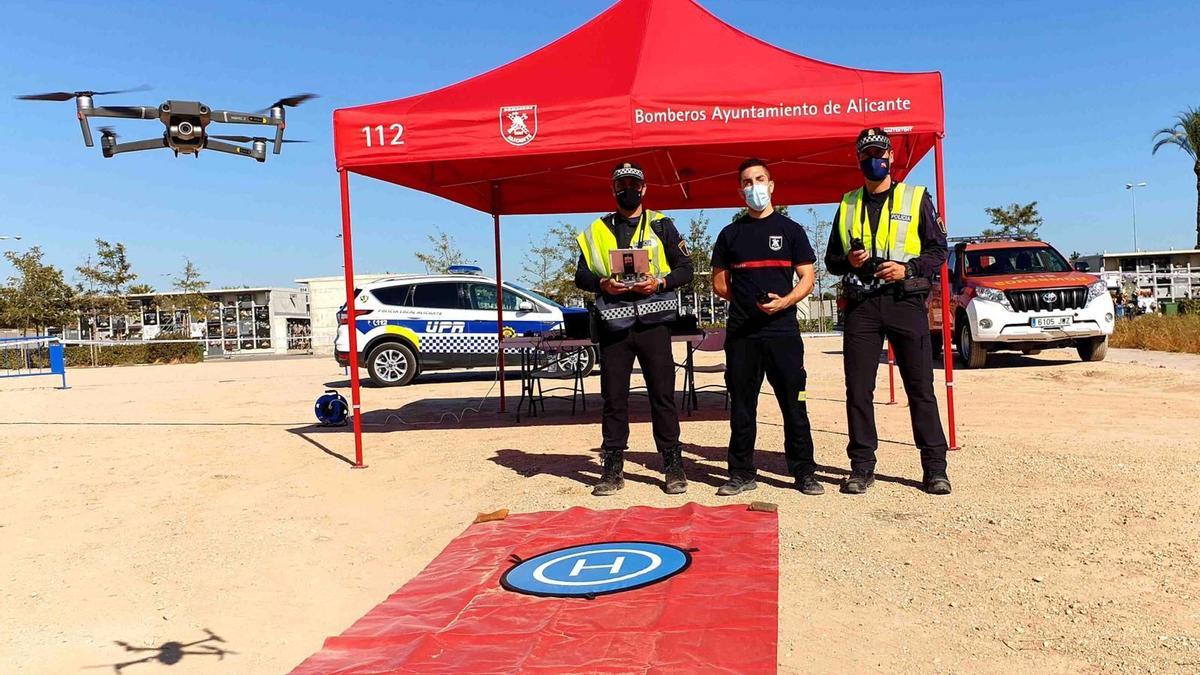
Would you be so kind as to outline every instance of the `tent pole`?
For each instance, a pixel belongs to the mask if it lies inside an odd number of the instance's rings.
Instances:
[[[493,214],[494,224],[496,275],[497,319],[497,333],[498,337],[497,350],[498,376],[500,392],[499,405],[499,411],[502,413],[506,412],[505,378],[505,358],[503,342],[504,330],[503,308],[504,304],[503,297],[501,257],[501,233],[500,218],[499,214]]]
[[[355,462],[352,468],[366,468],[363,462],[360,386],[354,279],[348,173],[345,169],[339,169],[341,200],[342,230],[346,300],[347,329],[349,344],[349,370],[351,381],[351,410],[355,447]]]
[[[948,436],[950,450],[959,450],[956,437],[953,366],[953,355],[951,339],[951,316],[950,309],[951,301],[948,265],[944,261],[940,271],[943,355],[947,394]],[[935,139],[935,164],[938,211],[941,218],[946,221],[944,180],[943,135],[939,133]]]

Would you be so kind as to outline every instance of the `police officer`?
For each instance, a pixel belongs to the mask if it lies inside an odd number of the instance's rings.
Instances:
[[[783,417],[785,459],[798,489],[804,494],[819,495],[825,491],[815,477],[814,448],[806,405],[806,378],[803,343],[799,331],[795,305],[813,289],[815,254],[802,227],[772,207],[773,182],[765,162],[750,158],[739,166],[740,193],[747,205],[747,213],[722,230],[713,248],[712,261],[714,291],[730,302],[725,347],[727,365],[725,378],[730,400],[729,480],[718,489],[718,495],[729,496],[757,488],[753,456],[756,439],[757,404],[764,375],[772,386]]]
[[[678,301],[674,289],[692,282],[693,270],[687,247],[670,218],[644,208],[641,202],[647,190],[643,169],[633,162],[622,162],[612,173],[612,189],[617,205],[617,211],[597,219],[577,236],[581,251],[574,281],[581,290],[596,293],[595,309],[598,316],[601,359],[601,388],[603,401],[602,442],[603,474],[591,493],[598,496],[611,495],[623,488],[623,454],[629,443],[628,403],[631,373],[635,356],[644,374],[650,403],[654,441],[663,461],[667,494],[685,493],[688,485],[682,468],[679,421],[674,402],[675,365],[671,347],[670,323],[678,317]],[[649,256],[649,273],[640,281],[623,283],[611,268],[610,253],[618,249],[645,249]]]
[[[863,129],[856,141],[857,160],[865,179],[864,186],[845,193],[835,216],[826,255],[827,270],[843,275],[842,288],[847,301],[843,345],[847,395],[848,445],[851,473],[842,486],[843,493],[862,494],[873,485],[878,442],[873,404],[877,370],[885,334],[893,349],[908,398],[914,439],[921,456],[924,490],[930,494],[950,494],[951,486],[946,473],[947,446],[933,389],[931,338],[925,304],[932,280],[947,256],[945,225],[938,216],[926,187],[893,181],[889,172],[894,157],[889,135],[880,128]]]

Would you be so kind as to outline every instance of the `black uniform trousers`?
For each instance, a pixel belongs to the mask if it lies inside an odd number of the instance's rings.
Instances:
[[[755,478],[756,472],[753,456],[756,440],[757,402],[765,375],[774,390],[784,421],[784,448],[788,471],[794,477],[813,472],[815,468],[813,443],[806,401],[806,372],[804,368],[804,346],[799,334],[782,336],[728,337],[725,344],[726,364],[725,381],[729,394],[731,431],[728,455],[730,477]]]
[[[679,447],[680,427],[674,400],[675,386],[675,366],[672,353],[670,327],[666,324],[649,325],[635,324],[631,329],[616,331],[602,331],[599,340],[601,355],[601,390],[603,401],[602,432],[603,438],[602,451],[622,451],[628,447],[629,425],[628,405],[631,375],[635,356],[642,370],[647,387],[651,411],[653,435],[657,449],[662,454]]]
[[[908,399],[914,440],[920,451],[923,469],[927,473],[945,473],[947,445],[933,388],[931,341],[924,294],[904,296],[888,291],[848,305],[846,310],[843,347],[849,433],[848,454],[853,472],[871,473],[875,469],[878,441],[874,411],[873,397],[884,336],[890,341]]]

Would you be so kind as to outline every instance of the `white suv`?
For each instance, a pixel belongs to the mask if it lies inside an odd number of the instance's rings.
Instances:
[[[1053,348],[1074,347],[1083,361],[1101,361],[1106,357],[1108,337],[1114,329],[1114,306],[1105,282],[1093,275],[1076,271],[1056,249],[1046,242],[1024,239],[973,238],[956,244],[948,260],[952,293],[951,302],[952,329],[960,357],[968,368],[983,368],[990,353],[1001,351],[1018,351],[1030,354]],[[941,301],[940,284],[935,284],[930,299],[930,326],[934,351],[941,346]]]
[[[454,266],[448,274],[407,275],[381,280],[355,289],[357,342],[360,367],[367,368],[372,382],[380,386],[408,385],[420,372],[456,368],[495,367],[498,342],[496,330],[496,280],[484,276],[476,266]],[[504,286],[504,327],[506,337],[546,334],[563,330],[568,322],[573,332],[586,331],[587,311],[581,308],[567,308],[535,292],[506,282]],[[335,357],[340,366],[348,365],[349,337],[345,305],[338,312],[338,330],[335,342]],[[582,369],[587,376],[597,360],[594,348],[558,363],[565,369]]]

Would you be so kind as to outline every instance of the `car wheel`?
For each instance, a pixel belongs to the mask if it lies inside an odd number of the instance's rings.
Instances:
[[[580,370],[583,378],[589,376],[595,368],[597,358],[597,354],[594,347],[589,347],[571,354],[570,356],[564,357],[555,361],[556,369],[561,373],[565,375],[572,374]]]
[[[981,368],[985,365],[987,357],[987,350],[985,346],[974,341],[965,321],[960,324],[958,339],[958,348],[959,354],[966,368],[971,369]]]
[[[1103,361],[1107,355],[1108,341],[1106,335],[1105,337],[1082,339],[1076,342],[1076,349],[1082,361],[1087,362],[1094,362]]]
[[[397,342],[386,342],[375,347],[371,350],[367,360],[367,366],[372,382],[379,386],[401,386],[409,384],[416,375],[418,370],[415,355],[407,345]]]

